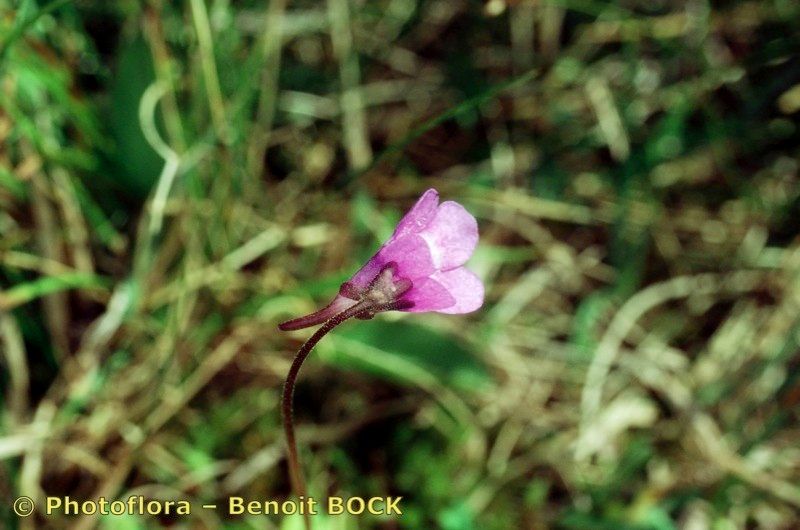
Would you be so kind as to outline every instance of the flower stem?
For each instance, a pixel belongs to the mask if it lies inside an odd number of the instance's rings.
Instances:
[[[329,319],[301,346],[296,355],[287,376],[284,386],[282,404],[282,417],[287,446],[289,472],[293,490],[297,496],[304,500],[307,494],[305,482],[299,459],[293,423],[293,402],[295,383],[303,363],[319,340],[341,323],[354,316],[370,308],[371,304],[369,301],[362,301],[336,314]],[[310,516],[304,512],[304,518],[306,530],[311,530]]]

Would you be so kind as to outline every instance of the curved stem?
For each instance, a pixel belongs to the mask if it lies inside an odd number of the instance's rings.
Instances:
[[[296,355],[289,371],[284,385],[282,403],[282,417],[288,452],[288,462],[290,478],[294,492],[303,501],[307,495],[305,482],[299,460],[293,422],[293,402],[295,383],[303,363],[319,340],[334,328],[348,319],[370,308],[371,304],[367,301],[361,301],[330,318],[301,346]],[[306,529],[311,530],[310,516],[304,512],[304,518]]]

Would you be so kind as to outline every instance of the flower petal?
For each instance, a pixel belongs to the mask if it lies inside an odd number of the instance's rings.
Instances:
[[[349,280],[359,287],[366,288],[369,284],[386,264],[393,261],[397,264],[396,273],[398,277],[406,278],[414,282],[419,278],[426,277],[435,271],[429,248],[425,241],[419,236],[415,234],[410,234],[403,237],[391,239]]]
[[[435,216],[439,202],[439,197],[438,192],[432,188],[425,192],[399,222],[393,234],[392,238],[398,238],[411,233],[417,233],[424,229],[431,221]]]
[[[437,309],[438,312],[450,314],[458,314],[471,312],[476,310],[482,306],[484,298],[484,287],[482,282],[474,273],[462,267],[445,271],[437,271],[431,276],[430,280],[434,281],[443,286],[454,299],[454,304],[441,309]]]
[[[473,253],[478,240],[478,228],[476,219],[462,206],[456,202],[446,201],[439,206],[434,217],[431,221],[419,235],[428,243],[435,268],[439,270],[446,270],[463,265]]]
[[[402,296],[402,300],[410,301],[414,303],[413,307],[402,310],[409,312],[424,312],[441,310],[451,306],[457,303],[455,299],[442,284],[430,278],[422,278],[414,282],[410,290]]]
[[[370,282],[377,276],[385,263],[380,262],[377,254],[367,261],[368,262],[352,276],[349,281],[350,282],[358,287],[363,289],[369,286]]]

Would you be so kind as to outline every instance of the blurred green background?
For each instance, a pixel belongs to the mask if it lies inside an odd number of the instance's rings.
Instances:
[[[469,316],[384,314],[369,322],[351,321],[323,341],[303,369],[296,396],[298,435],[312,495],[403,495],[404,515],[317,518],[315,529],[539,529],[708,530],[800,528],[800,182],[798,178],[800,84],[800,4],[794,1],[536,0],[119,1],[0,1],[0,527],[14,529],[298,529],[297,517],[234,517],[197,509],[188,517],[15,517],[10,506],[17,495],[125,498],[132,495],[220,504],[228,497],[284,499],[289,493],[278,407],[280,388],[293,355],[310,330],[281,334],[276,323],[321,307],[387,236],[400,216],[428,186],[463,204],[478,217],[482,240],[470,266],[487,284],[486,306]]]

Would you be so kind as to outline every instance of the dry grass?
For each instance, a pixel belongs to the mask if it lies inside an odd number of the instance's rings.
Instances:
[[[322,343],[302,372],[296,412],[312,495],[404,495],[404,516],[319,518],[317,528],[381,528],[790,529],[800,520],[800,356],[800,270],[798,148],[797,6],[778,2],[685,3],[487,2],[393,0],[377,3],[150,2],[140,5],[55,2],[50,14],[25,1],[0,19],[0,323],[3,400],[0,443],[0,526],[13,529],[296,528],[300,518],[234,517],[200,509],[187,518],[13,517],[10,499],[27,496],[188,498],[197,506],[236,494],[249,499],[286,497],[288,489],[278,411],[279,391],[293,352],[308,333],[279,333],[276,322],[318,308],[391,231],[397,217],[427,186],[463,203],[479,217],[482,242],[471,264],[488,285],[486,306],[468,317],[395,314],[348,324]]]

